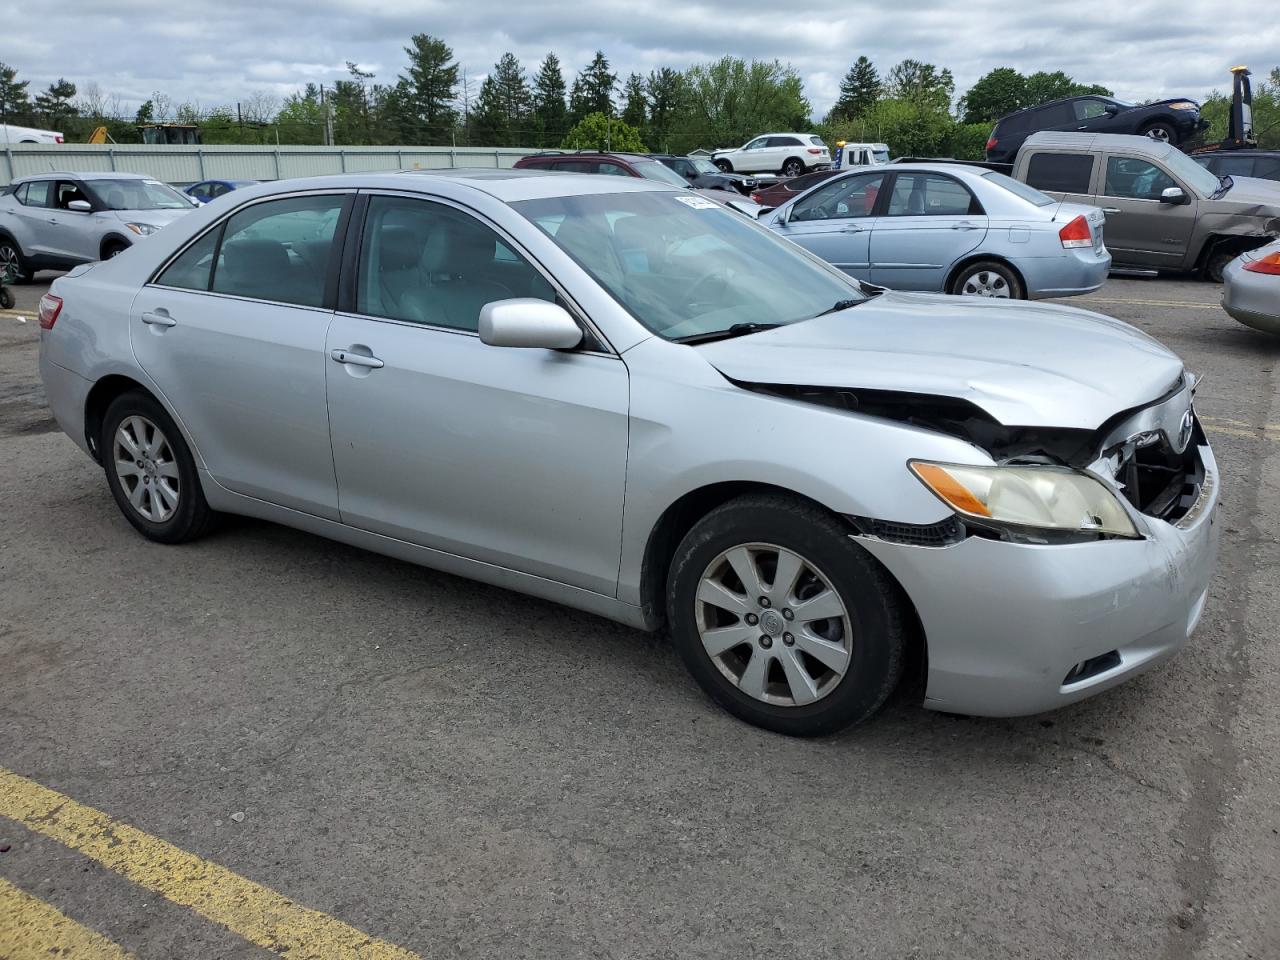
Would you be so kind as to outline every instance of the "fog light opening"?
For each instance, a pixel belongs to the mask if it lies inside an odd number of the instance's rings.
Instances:
[[[1069,670],[1062,683],[1064,687],[1079,683],[1104,673],[1121,665],[1121,658],[1118,650],[1114,650],[1078,663]]]

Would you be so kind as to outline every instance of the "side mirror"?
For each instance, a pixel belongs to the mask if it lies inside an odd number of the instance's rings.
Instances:
[[[1170,187],[1163,190],[1160,197],[1160,202],[1166,204],[1181,205],[1190,204],[1190,199],[1180,187]]]
[[[67,205],[68,210],[77,212],[88,213],[92,211],[92,206],[87,200],[70,200]]]
[[[793,204],[787,204],[780,208],[776,208],[776,213],[775,222],[781,225],[783,225],[789,222],[793,208]]]
[[[479,318],[479,333],[481,341],[490,346],[553,349],[569,349],[579,345],[583,338],[582,330],[570,314],[559,305],[543,300],[528,298],[515,298],[488,303],[481,310]]]
[[[1110,117],[1114,117],[1120,112],[1120,108],[1114,104],[1104,104],[1104,114]]]

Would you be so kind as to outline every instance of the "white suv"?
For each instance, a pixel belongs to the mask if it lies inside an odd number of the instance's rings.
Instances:
[[[778,172],[788,177],[830,167],[831,155],[824,141],[817,134],[771,133],[758,136],[738,149],[714,151],[712,160],[722,171],[755,173]]]

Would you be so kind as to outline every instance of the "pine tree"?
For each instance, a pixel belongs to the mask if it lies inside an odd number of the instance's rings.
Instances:
[[[9,121],[25,117],[30,112],[31,106],[27,90],[30,81],[17,81],[17,70],[0,61],[0,122]]]
[[[644,79],[639,73],[631,73],[628,78],[623,89],[623,96],[624,104],[621,119],[625,122],[638,130],[645,128],[647,111],[646,92]]]
[[[580,72],[575,80],[570,99],[570,114],[575,124],[591,113],[602,113],[609,117],[615,115],[615,106],[613,100],[613,94],[617,81],[617,75],[611,72],[609,62],[601,51],[597,51],[591,63]]]
[[[847,121],[859,118],[873,105],[880,96],[882,87],[878,73],[870,60],[865,56],[859,56],[842,81],[840,97],[829,113],[832,121]]]
[[[78,111],[72,102],[76,94],[77,89],[75,84],[60,77],[57,82],[50,84],[46,91],[36,96],[34,105],[36,111],[44,121],[54,127],[59,127],[69,118],[77,115]]]
[[[458,64],[453,61],[453,51],[443,41],[425,34],[416,34],[411,39],[411,46],[404,48],[409,57],[408,73],[399,77],[397,96],[409,113],[407,126],[412,126],[416,143],[450,143],[457,116],[453,108],[454,93],[458,80]]]
[[[512,145],[525,136],[531,118],[533,96],[523,69],[513,53],[507,52],[502,56],[481,86],[475,113],[475,139],[481,145]]]
[[[539,146],[552,146],[558,144],[568,131],[568,113],[566,103],[566,87],[560,62],[554,53],[548,53],[541,65],[534,82],[533,97],[534,120],[538,133]]]
[[[683,74],[669,67],[664,67],[649,74],[646,83],[649,122],[645,138],[656,150],[670,150],[669,141],[674,123],[680,109],[683,89]]]

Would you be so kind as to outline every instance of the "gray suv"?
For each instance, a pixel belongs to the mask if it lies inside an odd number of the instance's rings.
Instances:
[[[1200,273],[1204,278],[1221,283],[1223,268],[1241,253],[1261,246],[1280,233],[1280,182],[1242,177],[1218,176],[1202,167],[1176,147],[1147,137],[1073,133],[1038,133],[1029,138],[1019,153],[1013,176],[1059,199],[1102,207],[1106,215],[1106,242],[1116,265]]]
[[[197,207],[198,203],[152,177],[126,173],[52,173],[21,178],[0,190],[0,267],[11,266],[18,281],[30,279],[34,272],[44,269],[68,269],[78,264],[112,257]]]

